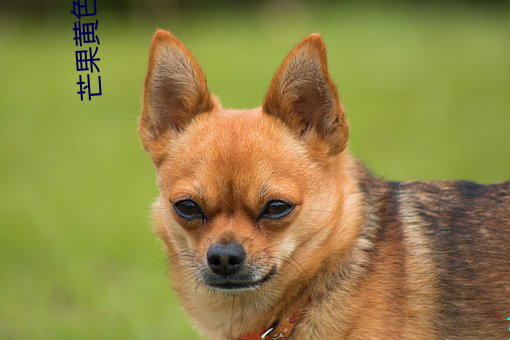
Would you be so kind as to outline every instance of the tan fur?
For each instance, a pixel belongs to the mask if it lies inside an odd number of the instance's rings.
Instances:
[[[459,205],[451,208],[461,212],[463,202],[472,197],[453,184],[390,183],[373,178],[349,153],[347,147],[348,127],[336,88],[327,71],[325,46],[319,35],[310,35],[292,50],[275,75],[262,107],[249,110],[223,109],[208,91],[205,76],[188,50],[168,32],[157,31],[152,42],[145,85],[140,130],[142,142],[155,163],[160,194],[153,208],[156,232],[163,241],[168,255],[172,286],[200,334],[211,339],[237,339],[244,334],[257,331],[297,311],[304,312],[291,337],[298,339],[401,339],[469,338],[469,329],[455,331],[476,313],[449,316],[453,307],[441,300],[446,296],[455,296],[444,285],[446,274],[452,264],[443,262],[433,240],[437,233],[427,225],[445,226],[444,233],[451,232],[446,210],[424,210],[423,205],[440,206],[436,192],[454,194]],[[208,287],[201,275],[208,270],[206,254],[211,244],[232,242],[241,243],[247,254],[246,264],[259,279],[265,277],[275,267],[277,273],[258,288],[246,291],[225,292]],[[500,200],[499,222],[481,228],[488,242],[492,242],[493,225],[502,225],[507,239],[510,220],[510,199],[505,187],[494,187],[486,197]],[[276,199],[295,203],[295,210],[281,220],[266,220],[257,218],[268,201]],[[192,199],[200,205],[208,220],[184,220],[176,215],[171,204],[184,199]],[[498,296],[507,300],[510,287],[510,268],[502,266],[492,274]],[[473,330],[471,334],[506,334],[503,329],[491,329],[506,315],[498,304],[490,327]],[[456,283],[461,290],[483,284],[478,277],[473,284],[461,277]]]

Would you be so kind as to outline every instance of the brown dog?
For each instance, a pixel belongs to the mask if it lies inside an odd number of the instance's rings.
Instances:
[[[506,339],[510,337],[510,218],[510,182],[486,186],[468,182],[386,182],[374,177],[347,152],[348,127],[336,88],[327,71],[325,46],[319,35],[311,34],[293,49],[275,74],[262,107],[249,110],[223,109],[218,100],[208,92],[205,76],[188,50],[169,32],[157,31],[152,41],[139,130],[140,136],[156,167],[160,195],[154,206],[155,227],[167,250],[173,286],[182,304],[201,334],[212,339],[281,339],[289,338],[304,339]]]

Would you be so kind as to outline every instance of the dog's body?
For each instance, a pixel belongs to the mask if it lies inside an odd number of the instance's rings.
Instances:
[[[327,72],[324,44],[318,35],[310,35],[290,53],[274,77],[263,106],[252,110],[224,110],[208,92],[203,72],[185,47],[168,32],[158,31],[153,40],[144,94],[144,105],[140,126],[140,135],[157,168],[160,194],[154,208],[156,231],[166,245],[173,286],[200,333],[211,339],[253,339],[272,326],[276,327],[267,338],[324,339],[472,339],[509,337],[510,293],[510,182],[486,186],[465,182],[386,182],[373,177],[346,149],[348,129],[335,87]]]

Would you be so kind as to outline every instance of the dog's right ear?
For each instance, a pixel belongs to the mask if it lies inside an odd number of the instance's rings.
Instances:
[[[143,104],[142,113],[139,124],[139,133],[146,150],[151,151],[151,145],[167,132],[171,134],[181,130],[192,121],[195,116],[201,113],[212,111],[215,107],[215,102],[208,90],[205,76],[200,67],[186,47],[175,37],[169,32],[162,30],[157,30],[153,38],[150,49],[149,63],[144,85]]]

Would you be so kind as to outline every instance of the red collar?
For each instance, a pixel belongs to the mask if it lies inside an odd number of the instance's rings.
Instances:
[[[245,334],[240,337],[239,340],[259,340],[263,339],[270,340],[281,340],[286,339],[290,336],[293,331],[296,324],[299,319],[297,315],[301,313],[293,313],[290,317],[286,318],[281,321],[277,321],[273,323],[273,325],[268,328],[265,328],[256,332]]]

